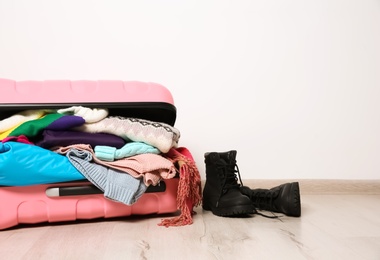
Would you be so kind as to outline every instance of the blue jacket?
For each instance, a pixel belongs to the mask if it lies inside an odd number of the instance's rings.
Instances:
[[[54,183],[61,182],[82,180],[86,179],[71,163],[67,157],[45,149],[38,146],[17,142],[0,142],[0,186],[22,186]]]

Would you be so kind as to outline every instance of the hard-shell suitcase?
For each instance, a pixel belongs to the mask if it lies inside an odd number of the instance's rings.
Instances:
[[[0,231],[21,224],[33,224],[37,223],[71,221],[82,219],[90,219],[124,217],[132,215],[139,215],[173,213],[175,215],[180,211],[182,216],[186,210],[188,215],[193,213],[192,208],[200,203],[200,177],[190,152],[184,147],[176,147],[174,152],[190,164],[185,167],[176,165],[179,173],[176,177],[163,180],[156,186],[149,186],[146,191],[137,202],[132,205],[127,205],[107,199],[99,189],[87,180],[52,183],[22,186],[1,186],[2,173],[0,167]],[[160,84],[135,81],[73,81],[65,80],[43,81],[15,81],[7,79],[0,79],[0,88],[2,92],[0,96],[0,121],[21,111],[36,109],[58,109],[76,106],[82,106],[90,108],[105,108],[109,111],[109,115],[148,120],[155,122],[160,122],[174,127],[176,119],[176,109],[172,95],[168,89]],[[191,220],[183,218],[161,224],[165,226],[190,224]],[[192,176],[186,176],[186,182],[180,182],[181,169]],[[178,194],[182,194],[182,198],[178,199]],[[1,154],[8,151],[0,151],[0,162]]]

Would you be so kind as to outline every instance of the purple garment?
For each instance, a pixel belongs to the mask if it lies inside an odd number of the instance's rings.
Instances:
[[[67,146],[75,144],[88,144],[94,147],[98,145],[106,145],[115,147],[119,149],[125,145],[125,140],[120,137],[116,135],[104,133],[89,133],[77,131],[67,130],[58,131],[48,130],[44,130],[43,137],[40,141],[36,142],[36,145],[48,149],[57,146]]]
[[[64,115],[53,122],[44,129],[51,130],[66,130],[71,128],[80,126],[84,124],[85,122],[84,118],[80,117],[81,116],[68,115]]]

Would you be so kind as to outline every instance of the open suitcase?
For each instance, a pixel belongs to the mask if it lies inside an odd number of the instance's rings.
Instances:
[[[193,208],[200,204],[201,197],[200,176],[190,152],[184,147],[178,147],[178,143],[172,145],[169,151],[159,153],[172,161],[177,173],[173,178],[161,178],[158,185],[148,185],[146,190],[137,201],[128,205],[105,197],[104,192],[87,179],[66,181],[42,182],[36,183],[28,179],[28,170],[20,172],[21,185],[14,185],[6,179],[10,168],[1,165],[18,155],[8,147],[15,140],[5,141],[1,137],[0,158],[0,231],[22,224],[32,224],[48,222],[60,222],[73,221],[81,219],[96,219],[122,217],[133,215],[141,215],[174,213],[172,217],[163,220],[159,225],[166,226],[180,226],[192,223]],[[0,96],[0,123],[23,111],[36,110],[56,111],[70,107],[85,107],[89,109],[104,109],[108,112],[107,117],[126,118],[136,118],[144,122],[152,122],[153,125],[169,129],[174,126],[176,119],[176,109],[172,95],[169,90],[160,84],[134,81],[21,81],[17,82],[9,79],[0,79],[0,88],[2,92]],[[0,128],[0,133],[5,130]],[[45,164],[49,166],[50,161]]]

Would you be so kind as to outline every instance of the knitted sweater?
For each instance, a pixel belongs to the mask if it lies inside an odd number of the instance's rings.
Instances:
[[[99,145],[95,146],[94,150],[95,152],[95,156],[99,159],[105,161],[113,161],[116,159],[120,159],[133,156],[135,155],[147,153],[159,154],[160,152],[158,149],[150,145],[146,144],[142,142],[129,142],[119,149],[115,147],[107,145]]]
[[[111,168],[100,165],[92,161],[92,155],[90,151],[82,150],[71,148],[66,155],[74,166],[80,172],[90,181],[101,190],[104,192],[104,196],[109,199],[123,203],[127,205],[132,205],[143,195],[147,188],[147,186],[139,179],[134,178],[130,175]]]
[[[164,153],[168,152],[170,148],[177,147],[180,136],[179,130],[165,123],[155,122],[147,120],[134,118],[114,117],[108,117],[100,121],[89,124],[87,123],[79,127],[75,128],[75,130],[94,133],[98,133],[100,132],[118,135],[128,141],[144,142],[157,148]]]

